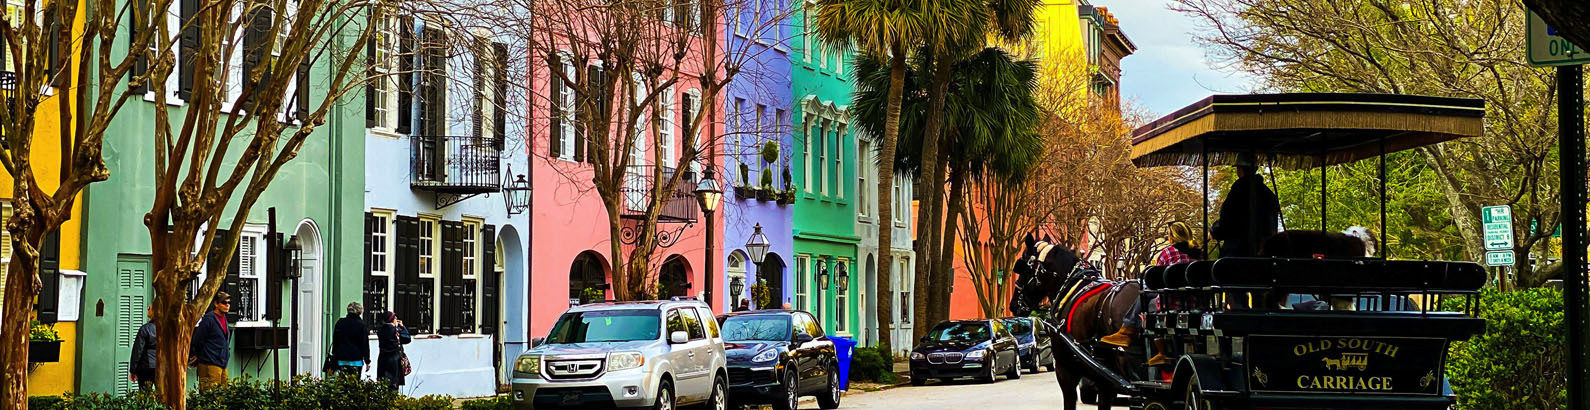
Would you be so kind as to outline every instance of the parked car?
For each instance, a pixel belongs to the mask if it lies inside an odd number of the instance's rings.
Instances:
[[[676,298],[675,300],[592,304],[571,308],[560,317],[547,337],[516,359],[512,375],[512,398],[515,408],[540,410],[627,407],[674,409],[681,405],[705,403],[711,408],[723,408],[727,402],[727,361],[719,328],[708,306],[701,302]]]
[[[1018,351],[1022,368],[1034,373],[1040,372],[1040,366],[1053,370],[1055,364],[1051,341],[1044,329],[1036,324],[1033,317],[1011,317],[1002,320],[1009,331],[1018,341]]]
[[[942,322],[933,328],[910,353],[909,362],[912,384],[919,386],[931,378],[945,380],[963,377],[974,377],[985,383],[995,383],[997,374],[1003,374],[1009,379],[1019,379],[1021,375],[1017,340],[1007,331],[1002,320],[965,320]]]
[[[799,396],[815,395],[822,409],[833,409],[839,406],[842,395],[838,379],[838,360],[835,346],[824,333],[817,320],[808,312],[785,310],[766,310],[731,313],[719,316],[728,362],[730,402],[733,408],[751,404],[771,404],[778,410],[796,409]]]

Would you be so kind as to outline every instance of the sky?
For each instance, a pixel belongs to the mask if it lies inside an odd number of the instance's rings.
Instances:
[[[1136,46],[1138,51],[1122,60],[1122,99],[1141,105],[1156,117],[1167,114],[1212,94],[1249,92],[1254,82],[1251,77],[1220,67],[1220,63],[1209,58],[1201,47],[1193,41],[1193,35],[1199,28],[1196,20],[1167,8],[1172,0],[1090,0],[1091,5],[1106,7],[1116,16],[1123,31]]]

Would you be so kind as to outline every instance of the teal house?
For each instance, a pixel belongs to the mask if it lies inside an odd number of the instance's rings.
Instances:
[[[232,378],[287,378],[295,374],[319,374],[334,323],[348,302],[361,300],[363,262],[364,130],[363,112],[352,104],[339,105],[302,147],[295,160],[285,166],[252,209],[241,232],[224,232],[239,239],[238,251],[231,255],[208,255],[208,259],[232,258],[230,271],[205,273],[227,275],[223,290],[232,295],[232,354],[226,369]],[[180,61],[167,82],[168,95],[149,95],[127,103],[110,127],[104,143],[104,156],[111,174],[110,179],[87,188],[83,220],[90,233],[83,235],[82,268],[88,277],[83,286],[79,392],[126,393],[137,388],[128,380],[128,363],[135,331],[147,320],[145,309],[153,300],[151,245],[144,219],[153,202],[155,187],[155,105],[168,105],[173,128],[181,128],[193,79],[176,74],[191,69],[190,61]],[[297,132],[299,111],[319,105],[326,95],[325,84],[333,64],[311,64],[307,76],[300,74],[290,92],[286,133]],[[234,141],[224,163],[234,164],[249,136]],[[239,188],[220,223],[229,226],[243,191]],[[294,239],[302,250],[294,265],[285,245]],[[113,53],[126,53],[127,40],[119,39]],[[193,0],[172,1],[172,7],[188,7]],[[172,32],[180,31],[174,18]],[[332,42],[347,41],[333,36]],[[128,30],[116,34],[126,38]]]
[[[796,35],[791,41],[791,70],[793,106],[792,131],[794,142],[792,159],[797,191],[793,225],[794,308],[809,311],[820,319],[826,333],[853,337],[864,333],[858,326],[858,317],[866,314],[858,297],[862,285],[856,266],[860,236],[856,233],[857,177],[858,139],[850,123],[848,109],[854,88],[851,52],[822,45],[808,29],[815,15],[815,5],[807,2],[805,9],[794,14]]]

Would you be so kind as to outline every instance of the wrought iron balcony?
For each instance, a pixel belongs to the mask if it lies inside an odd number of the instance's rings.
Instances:
[[[654,174],[655,166],[649,165],[629,166],[624,178],[624,185],[620,190],[623,195],[623,210],[621,217],[627,219],[643,219],[653,193],[678,171],[669,167],[661,167],[661,180]],[[696,183],[696,177],[693,172],[685,171],[673,189],[663,194],[665,198],[658,219],[658,223],[692,223],[696,221],[699,206],[694,198],[693,189]]]
[[[411,136],[411,188],[433,192],[436,197],[436,208],[440,209],[480,194],[499,192],[501,185],[500,161],[501,155],[496,140],[488,138],[457,136]]]

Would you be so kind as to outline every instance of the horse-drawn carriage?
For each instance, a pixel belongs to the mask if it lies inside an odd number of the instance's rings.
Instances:
[[[1094,387],[1081,389],[1080,399],[1107,407],[1121,394],[1131,407],[1144,409],[1311,408],[1440,409],[1453,402],[1443,371],[1448,344],[1483,332],[1484,322],[1474,316],[1478,291],[1488,278],[1483,267],[1470,262],[1387,260],[1385,251],[1384,154],[1481,134],[1484,105],[1476,100],[1394,95],[1332,94],[1273,94],[1212,96],[1134,131],[1132,156],[1137,166],[1188,166],[1203,170],[1205,206],[1203,227],[1209,227],[1208,181],[1210,165],[1230,165],[1239,160],[1292,169],[1321,169],[1321,223],[1318,230],[1291,228],[1268,238],[1257,255],[1187,262],[1149,268],[1139,280],[1115,283],[1101,278],[1072,252],[1030,237],[1028,249],[1013,269],[1020,275],[1011,309],[1021,316],[1043,304],[1049,306],[1046,319],[1062,369],[1057,373],[1070,410],[1079,397],[1076,385],[1085,378]],[[1324,166],[1379,157],[1382,190],[1379,257],[1365,257],[1366,241],[1340,247],[1344,235],[1324,232]],[[1145,319],[1127,348],[1099,341],[1123,325],[1124,318],[1141,310]],[[1448,299],[1460,300],[1461,312],[1441,311],[1437,306]],[[1172,359],[1150,367],[1148,357],[1162,352]],[[1296,303],[1300,297],[1317,303]]]

